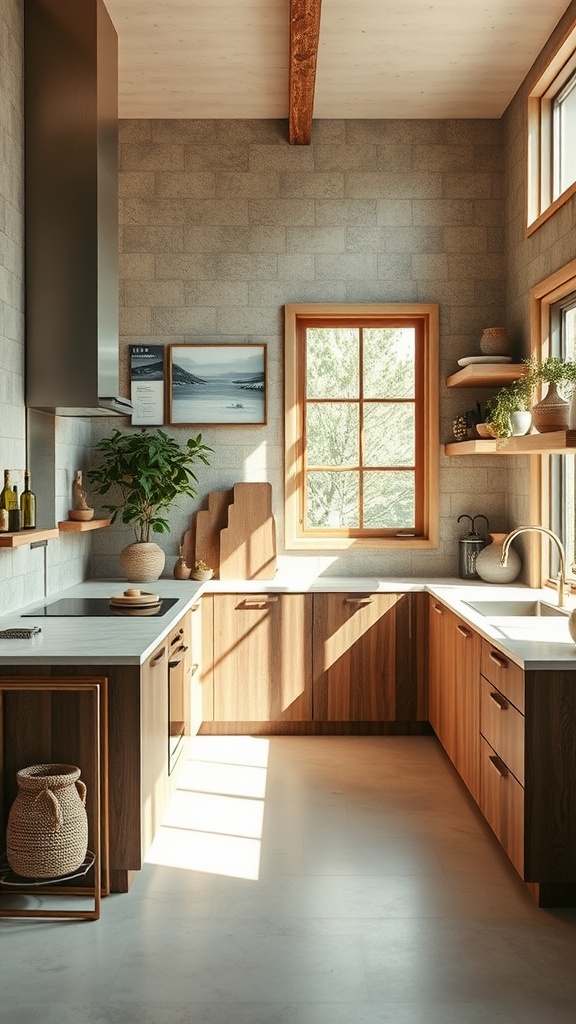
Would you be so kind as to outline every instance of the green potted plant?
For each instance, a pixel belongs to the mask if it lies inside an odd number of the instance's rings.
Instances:
[[[156,579],[161,575],[165,560],[164,551],[150,539],[151,534],[169,533],[170,528],[166,513],[174,501],[180,496],[195,497],[197,479],[193,467],[199,462],[209,466],[208,453],[213,450],[203,443],[201,434],[182,445],[162,430],[142,430],[135,433],[122,432],[116,429],[112,435],[99,441],[95,447],[100,463],[87,474],[96,494],[107,495],[111,489],[117,499],[103,506],[111,515],[112,523],[119,517],[123,523],[133,525],[136,541],[121,551],[120,562],[127,579],[145,581]]]
[[[531,418],[529,411],[533,392],[536,385],[529,373],[501,389],[487,403],[485,420],[493,437],[505,437],[511,434],[525,434],[530,430]]]

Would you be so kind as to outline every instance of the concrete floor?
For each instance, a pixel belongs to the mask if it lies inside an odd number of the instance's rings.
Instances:
[[[297,738],[202,737],[195,740],[165,823],[130,893],[104,899],[100,922],[0,921],[0,1021],[5,1024],[391,1024],[572,1024],[576,1018],[576,910],[546,911],[537,909],[466,793],[434,738],[315,737]]]

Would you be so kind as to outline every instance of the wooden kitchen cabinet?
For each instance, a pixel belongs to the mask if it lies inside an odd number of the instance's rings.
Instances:
[[[479,738],[481,638],[473,629],[435,598],[430,598],[429,645],[430,689],[429,697],[430,721],[443,746],[475,800],[479,801],[480,787],[480,742]]]
[[[218,722],[290,722],[307,721],[312,718],[311,665],[310,649],[312,625],[312,596],[304,594],[263,594],[212,594],[214,623],[212,672],[213,684],[213,721]]]
[[[168,669],[169,645],[167,637],[141,667],[141,706],[142,728],[141,787],[141,841],[143,858],[160,825],[169,795],[168,760]]]
[[[425,690],[422,667],[423,649],[419,641],[422,636],[421,621],[424,605],[420,602],[421,594],[394,594],[323,593],[314,595],[313,661],[313,703],[315,720],[330,722],[419,722],[427,717]]]

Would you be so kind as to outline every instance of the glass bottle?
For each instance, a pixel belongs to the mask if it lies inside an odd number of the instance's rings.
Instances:
[[[10,475],[10,470],[4,470],[4,486],[0,494],[0,508],[7,510],[13,509],[18,507],[17,497],[12,489]]]
[[[18,494],[17,487],[15,484],[12,490],[13,490],[13,498],[14,502],[13,506],[9,508],[8,512],[9,520],[9,532],[18,532],[21,528],[21,515],[18,500]]]
[[[21,524],[21,529],[33,529],[36,525],[36,497],[30,488],[30,474],[29,470],[25,470],[24,475],[24,489],[20,498]]]

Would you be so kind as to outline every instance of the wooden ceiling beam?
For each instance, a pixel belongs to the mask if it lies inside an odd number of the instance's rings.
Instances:
[[[289,143],[295,145],[309,145],[311,141],[315,83],[320,24],[321,0],[290,0],[290,55],[289,78]]]

